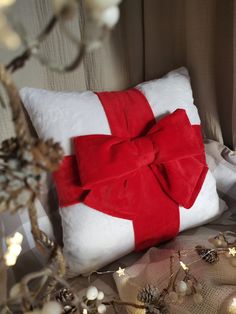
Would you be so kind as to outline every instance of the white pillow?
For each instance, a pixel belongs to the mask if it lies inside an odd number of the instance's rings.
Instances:
[[[135,243],[133,226],[132,221],[107,215],[82,203],[60,208],[63,230],[64,253],[71,271],[78,274],[90,272],[103,266],[134,250]],[[82,92],[57,92],[25,87],[21,91],[21,98],[39,137],[45,139],[52,138],[61,144],[67,156],[73,154],[72,137],[91,134],[111,134],[109,124],[105,113],[97,95],[90,91]],[[157,120],[165,115],[174,111],[178,108],[185,109],[191,124],[200,124],[199,116],[196,108],[193,103],[193,99],[188,72],[185,68],[181,68],[167,74],[162,78],[140,84],[136,87],[145,95]],[[209,170],[200,192],[193,206],[187,210],[180,206],[180,231],[206,223],[218,217],[224,209],[220,207],[214,178]]]

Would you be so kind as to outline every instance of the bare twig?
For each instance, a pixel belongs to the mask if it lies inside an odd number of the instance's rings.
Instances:
[[[74,60],[72,60],[72,62],[67,65],[63,65],[61,66],[57,64],[55,64],[51,61],[46,58],[42,55],[39,54],[36,50],[33,54],[34,57],[40,61],[40,63],[48,68],[52,71],[59,73],[71,72],[77,68],[81,62],[84,55],[86,51],[86,47],[85,44],[81,43],[78,46],[78,51],[76,56]]]
[[[118,300],[111,300],[113,301],[103,302],[104,305],[114,305],[112,304],[119,305],[128,306],[138,309],[147,309],[148,307],[146,305],[133,303],[131,302],[125,302]]]
[[[39,43],[41,43],[48,35],[53,29],[56,24],[58,20],[58,17],[54,15],[55,16],[52,16],[45,28],[42,31],[35,39],[32,43],[28,45],[28,46],[23,53],[15,58],[7,65],[6,64],[6,69],[11,72],[15,72],[17,70],[21,68],[25,65],[25,62],[29,60],[34,50],[34,48],[38,47]]]

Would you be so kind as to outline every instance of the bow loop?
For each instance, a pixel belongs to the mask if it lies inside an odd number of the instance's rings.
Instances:
[[[155,156],[151,140],[147,137],[138,138],[134,140],[126,139],[122,139],[114,136],[106,135],[90,135],[88,136],[79,136],[74,139],[75,152],[79,169],[80,179],[81,185],[85,188],[90,189],[96,185],[101,184],[110,183],[108,182],[122,177],[126,178],[141,167],[149,164],[154,161]]]
[[[191,207],[197,196],[206,175],[207,169],[204,157],[204,148],[199,135],[198,130],[191,125],[184,110],[178,109],[173,113],[165,117],[158,122],[148,131],[146,135],[135,139],[121,138],[109,135],[97,135],[79,136],[74,139],[75,152],[79,169],[80,181],[84,189],[91,189],[97,185],[106,185],[115,180],[122,178],[127,181],[131,175],[143,167],[148,167],[162,188],[169,197],[177,203],[187,208]]]

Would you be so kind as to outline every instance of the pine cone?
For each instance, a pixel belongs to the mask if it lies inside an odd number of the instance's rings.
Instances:
[[[159,309],[154,306],[149,307],[146,311],[146,314],[162,314]]]
[[[206,262],[210,264],[212,264],[217,263],[219,259],[217,251],[214,249],[208,249],[201,246],[197,246],[195,247],[196,251],[201,258]]]
[[[60,289],[58,293],[55,298],[56,298],[56,299],[59,303],[66,304],[72,301],[73,301],[74,297],[73,293],[70,289],[66,288],[61,288],[63,289]]]
[[[159,295],[159,289],[151,285],[147,284],[145,287],[140,290],[137,297],[138,301],[148,304],[152,304],[153,303],[157,300]]]
[[[158,303],[158,307],[160,311],[161,314],[169,314],[170,312],[168,304],[163,300],[165,299],[160,299]]]
[[[149,305],[147,311],[146,309],[146,314],[168,314],[170,313],[169,308],[169,307],[166,302],[162,299],[161,299],[156,303],[158,304],[151,304]]]

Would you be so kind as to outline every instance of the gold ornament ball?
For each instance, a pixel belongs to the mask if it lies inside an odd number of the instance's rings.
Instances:
[[[222,304],[222,306],[221,306],[219,314],[236,314],[236,291],[234,292],[227,297]]]

